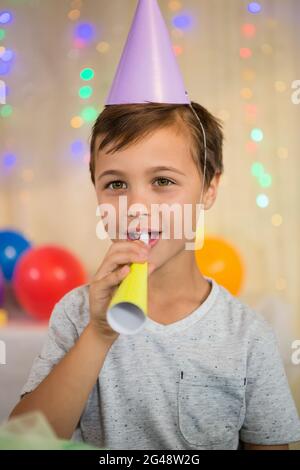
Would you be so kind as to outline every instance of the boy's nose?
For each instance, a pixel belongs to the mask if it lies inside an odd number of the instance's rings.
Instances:
[[[148,217],[150,213],[151,205],[149,201],[149,198],[140,192],[139,192],[132,195],[128,196],[127,203],[128,217]]]
[[[147,212],[143,212],[138,210],[133,210],[129,208],[128,215],[128,217],[139,218],[144,218],[149,216],[148,210]]]
[[[135,214],[129,213],[128,216],[128,225],[134,221],[135,226],[136,224],[136,229],[141,230],[145,228],[145,226],[148,230],[148,214],[145,213],[141,214]]]

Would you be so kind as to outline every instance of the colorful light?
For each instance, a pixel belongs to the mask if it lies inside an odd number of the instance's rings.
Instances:
[[[181,9],[182,7],[182,5],[180,1],[178,0],[173,0],[169,1],[169,2],[168,6],[171,11],[177,11]]]
[[[78,140],[71,144],[71,150],[72,154],[76,156],[80,155],[84,153],[84,143],[82,141]]]
[[[86,47],[87,43],[87,42],[82,39],[78,38],[75,38],[74,41],[74,47],[77,49],[82,49]]]
[[[83,109],[81,113],[81,117],[87,122],[91,122],[97,119],[98,113],[96,109],[92,107],[87,107]]]
[[[6,11],[4,12],[0,12],[0,24],[7,24],[11,22],[12,20],[12,16],[10,12]]]
[[[248,4],[248,11],[253,14],[257,14],[261,12],[262,8],[260,4],[257,2],[252,2]]]
[[[251,153],[255,153],[257,150],[257,143],[252,141],[248,141],[246,144],[246,148],[247,152]]]
[[[255,105],[251,104],[247,105],[245,105],[245,113],[246,121],[251,124],[252,123],[256,122],[257,118],[257,108]]]
[[[269,199],[267,195],[263,194],[259,194],[256,199],[257,206],[261,208],[265,208],[269,206]]]
[[[6,310],[1,308],[0,311],[0,328],[6,326],[8,322],[8,314]]]
[[[79,94],[80,98],[85,99],[86,99],[90,98],[93,93],[93,91],[92,87],[88,86],[84,86],[79,89]]]
[[[173,50],[176,56],[178,56],[182,54],[183,52],[183,47],[179,45],[173,45]]]
[[[173,24],[176,28],[184,30],[187,30],[191,28],[192,26],[193,21],[191,16],[187,14],[179,14],[181,15],[176,15],[173,19]]]
[[[80,10],[76,9],[75,9],[69,12],[68,16],[71,21],[76,21],[80,16]]]
[[[98,52],[104,54],[108,52],[110,48],[110,44],[104,41],[99,42],[96,48]]]
[[[282,225],[283,221],[283,217],[279,214],[274,214],[271,219],[272,225],[276,227],[280,227],[278,226]]]
[[[75,31],[75,36],[80,39],[86,42],[92,41],[95,35],[94,28],[91,24],[85,23],[81,23],[77,25]]]
[[[263,140],[264,136],[263,131],[260,129],[256,128],[251,131],[251,139],[256,142],[261,142]]]
[[[5,154],[3,158],[3,163],[4,167],[9,168],[13,167],[16,163],[16,156],[13,154],[8,153],[10,154]]]
[[[264,167],[261,163],[257,162],[254,162],[251,168],[251,172],[253,176],[258,177],[259,177],[264,174]]]
[[[81,127],[84,123],[83,119],[79,116],[75,116],[71,119],[71,123],[70,123],[72,128],[77,129]]]
[[[6,75],[10,72],[11,64],[9,63],[3,62],[1,63],[0,61],[0,75]]]
[[[8,62],[12,60],[13,56],[13,51],[9,49],[5,49],[5,50],[1,55],[1,60],[5,62]]]
[[[4,39],[6,34],[5,30],[1,29],[0,30],[0,40],[3,40]]]
[[[12,113],[12,107],[9,105],[4,105],[0,110],[0,115],[3,117],[9,117]]]
[[[242,25],[242,34],[247,38],[251,38],[255,36],[256,32],[256,28],[254,24],[250,24],[249,23]]]
[[[86,68],[81,71],[80,76],[82,80],[88,81],[94,78],[94,70],[90,68]]]
[[[257,113],[257,106],[253,104],[249,104],[245,106],[246,113],[247,115],[252,117],[256,117]]]
[[[240,51],[240,57],[246,59],[251,57],[252,55],[252,50],[249,48],[241,48]]]
[[[6,97],[8,97],[10,94],[10,87],[3,82],[4,84]],[[1,80],[0,83],[0,90],[2,87]],[[0,92],[1,94],[1,89]]]
[[[260,175],[259,176],[259,182],[262,187],[266,188],[271,186],[272,184],[272,176],[270,174],[264,173]]]
[[[249,88],[244,88],[241,90],[241,94],[242,98],[247,99],[251,99],[253,95],[253,93],[251,89]]]

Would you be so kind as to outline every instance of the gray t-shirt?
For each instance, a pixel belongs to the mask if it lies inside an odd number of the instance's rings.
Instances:
[[[185,318],[169,325],[163,325],[148,318],[144,329],[134,336],[120,335],[109,350],[97,381],[92,390],[73,437],[104,449],[180,450],[195,449],[237,449],[240,441],[264,445],[276,445],[300,440],[300,422],[289,387],[273,331],[262,317],[213,280],[208,278],[212,285],[210,293],[205,301]],[[89,313],[88,283],[69,292],[55,305],[49,324],[48,336],[40,355],[35,360],[27,382],[20,394],[33,391],[74,344],[88,323]]]

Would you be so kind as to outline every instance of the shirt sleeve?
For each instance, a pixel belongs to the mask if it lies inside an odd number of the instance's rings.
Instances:
[[[245,395],[245,418],[240,431],[240,438],[243,442],[260,445],[275,445],[286,444],[300,440],[300,422],[296,407],[291,393],[281,357],[279,351],[277,340],[272,329],[268,324],[264,323],[260,328],[260,333],[256,334],[252,341],[248,355],[246,391]]]
[[[21,391],[21,396],[32,391],[46,378],[53,368],[64,356],[74,344],[78,337],[77,329],[67,313],[68,304],[68,299],[70,294],[66,294],[54,307],[50,318],[48,330],[45,342],[40,353],[35,359],[31,368],[27,381]]]

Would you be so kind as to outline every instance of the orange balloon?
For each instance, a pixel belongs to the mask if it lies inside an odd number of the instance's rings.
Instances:
[[[201,250],[195,250],[195,254],[197,265],[202,274],[213,279],[224,287],[234,295],[238,295],[240,293],[245,277],[245,270],[243,261],[237,249],[225,240],[215,237],[207,237]]]

